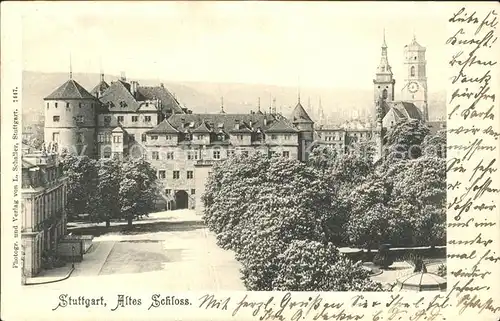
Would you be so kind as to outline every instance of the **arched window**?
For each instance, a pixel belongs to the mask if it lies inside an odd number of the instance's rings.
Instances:
[[[410,76],[413,77],[415,76],[415,68],[413,65],[410,70]]]
[[[384,89],[382,93],[382,98],[385,99],[387,98],[388,94],[387,89]]]

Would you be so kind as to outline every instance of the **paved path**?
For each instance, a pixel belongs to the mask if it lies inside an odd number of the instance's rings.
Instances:
[[[198,290],[205,290],[216,291],[225,290],[232,291],[245,289],[240,279],[239,264],[234,258],[233,252],[223,250],[217,246],[215,236],[204,227],[199,216],[195,215],[193,211],[184,210],[155,213],[146,220],[137,222],[137,232],[126,234],[119,232],[110,233],[94,238],[93,246],[84,257],[83,261],[75,264],[75,270],[70,278],[61,282],[44,285],[39,285],[35,287],[48,286],[60,289],[82,285],[89,286],[94,282],[102,287],[123,287],[124,283],[134,288],[171,290],[175,291]]]

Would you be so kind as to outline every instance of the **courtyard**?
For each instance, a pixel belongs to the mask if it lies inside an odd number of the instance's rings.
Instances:
[[[171,291],[216,291],[227,290],[232,291],[245,290],[240,278],[239,265],[232,252],[223,250],[216,245],[215,236],[206,229],[199,216],[190,210],[176,210],[178,211],[159,212],[134,222],[134,230],[126,231],[126,222],[113,224],[108,229],[102,224],[81,224],[69,223],[67,232],[77,234],[94,235],[93,245],[85,255],[82,262],[75,263],[75,269],[68,279],[59,282],[30,286],[31,288],[60,289],[71,288],[78,284],[97,284],[101,287],[122,288],[126,284],[133,285],[133,289],[167,289]],[[62,275],[71,267],[69,262],[66,267],[47,271],[47,274],[56,275],[59,271]]]

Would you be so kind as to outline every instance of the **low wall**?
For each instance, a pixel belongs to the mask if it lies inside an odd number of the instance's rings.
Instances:
[[[424,259],[435,258],[446,258],[446,246],[440,246],[433,249],[429,247],[389,248],[389,254],[393,261],[399,261],[406,260],[411,255],[419,256]],[[369,253],[365,250],[360,250],[358,251],[340,251],[353,261],[372,262],[374,255],[379,251],[373,250]]]
[[[84,242],[81,240],[61,240],[57,247],[57,252],[58,256],[63,257],[66,261],[71,262],[81,262],[83,258],[84,250]]]

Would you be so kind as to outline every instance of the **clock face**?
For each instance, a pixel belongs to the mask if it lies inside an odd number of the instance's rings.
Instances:
[[[415,93],[418,89],[419,87],[418,83],[414,82],[411,82],[408,87],[408,88],[411,93]]]

